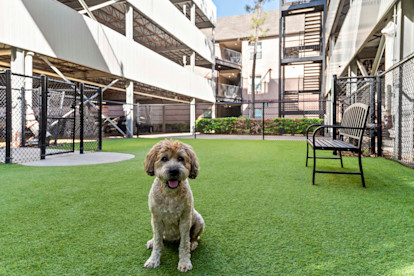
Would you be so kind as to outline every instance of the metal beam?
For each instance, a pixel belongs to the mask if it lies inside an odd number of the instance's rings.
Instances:
[[[109,84],[102,89],[102,93],[103,92],[115,84],[120,80],[118,79],[113,80],[110,84]]]
[[[78,0],[81,5],[86,12],[89,16],[91,18],[96,21],[97,21],[97,20],[90,10],[89,9],[89,8],[85,2],[83,1],[85,0]]]
[[[52,64],[50,62],[46,57],[42,56],[39,57],[54,71],[66,82],[70,84],[71,84],[73,83],[69,81],[62,73],[59,69],[58,69]]]
[[[371,75],[376,75],[380,64],[381,59],[383,55],[385,48],[385,37],[386,36],[382,35],[380,41],[379,46],[378,46],[376,55],[373,63]]]
[[[4,56],[11,55],[11,49],[1,49],[0,52],[0,56]]]
[[[91,12],[96,10],[101,9],[107,6],[113,5],[113,4],[126,2],[126,0],[111,0],[106,2],[90,7],[89,6],[89,11],[91,11]],[[79,11],[79,13],[84,14],[88,13],[86,12],[88,11],[84,9],[84,10]]]
[[[364,66],[359,59],[356,59],[356,63],[363,76],[368,76],[368,74]]]
[[[170,1],[174,4],[178,4],[192,2],[192,0],[172,0]]]

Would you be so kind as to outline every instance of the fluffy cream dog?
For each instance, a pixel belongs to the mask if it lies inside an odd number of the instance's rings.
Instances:
[[[197,157],[190,146],[179,141],[165,140],[154,145],[147,155],[144,166],[147,174],[151,176],[156,176],[149,194],[149,208],[151,212],[151,221],[153,232],[153,238],[147,242],[147,248],[152,250],[151,256],[146,262],[144,267],[151,268],[157,267],[160,263],[161,252],[163,245],[163,240],[174,241],[179,241],[179,257],[178,270],[185,272],[192,269],[192,264],[190,258],[190,252],[196,249],[198,245],[198,241],[204,229],[204,222],[202,217],[194,208],[194,202],[192,193],[187,178],[196,178],[199,170],[199,166]]]

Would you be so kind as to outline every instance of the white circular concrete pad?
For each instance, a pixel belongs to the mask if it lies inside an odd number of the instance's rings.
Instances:
[[[134,158],[135,156],[131,154],[116,153],[110,152],[90,152],[82,154],[79,154],[79,151],[74,153],[64,154],[61,155],[47,156],[45,160],[41,160],[24,163],[21,165],[30,166],[74,166],[89,165],[111,163],[118,162],[128,160]]]

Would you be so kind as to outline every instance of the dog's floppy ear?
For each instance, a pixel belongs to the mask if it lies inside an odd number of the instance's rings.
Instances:
[[[191,167],[189,178],[194,179],[198,176],[199,170],[199,164],[198,159],[196,155],[191,146],[187,145],[185,145],[185,150],[189,157],[190,157]]]
[[[160,143],[155,144],[152,148],[148,153],[144,162],[144,169],[148,175],[153,176],[154,176],[154,164],[156,160],[158,151],[160,150],[162,146],[161,143],[163,142],[158,142]]]

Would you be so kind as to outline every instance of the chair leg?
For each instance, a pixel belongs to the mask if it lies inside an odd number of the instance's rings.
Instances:
[[[339,151],[340,160],[341,164],[341,168],[343,168],[343,163],[341,151]]]
[[[313,172],[312,181],[312,185],[315,185],[315,179],[316,163],[316,151],[314,147],[313,150]]]
[[[362,186],[365,187],[365,183],[363,171],[362,167],[361,156],[361,152],[358,153],[358,158],[360,171],[362,182]]]
[[[308,165],[309,151],[309,145],[307,142],[307,146],[306,161],[306,168]]]

